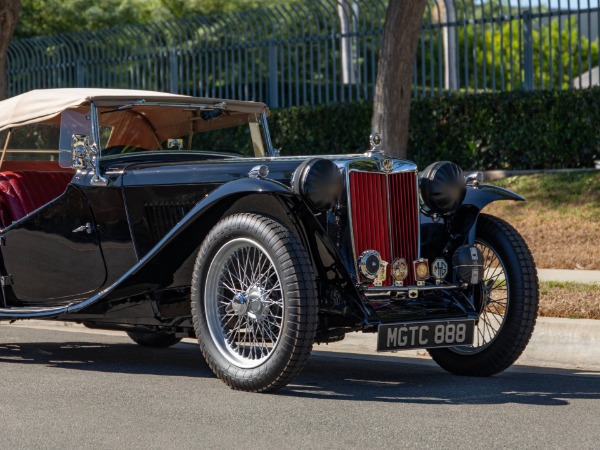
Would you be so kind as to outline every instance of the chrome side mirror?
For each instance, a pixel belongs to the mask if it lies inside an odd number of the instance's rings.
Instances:
[[[72,137],[72,167],[77,170],[83,170],[87,169],[90,165],[90,153],[89,136],[85,135],[75,134]]]

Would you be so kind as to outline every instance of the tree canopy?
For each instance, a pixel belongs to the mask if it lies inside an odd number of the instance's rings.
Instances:
[[[138,24],[185,17],[191,15],[199,14],[203,15],[245,10],[262,6],[269,6],[286,3],[290,3],[298,0],[104,0],[100,3],[86,0],[22,0],[20,19],[14,34],[14,38],[25,38],[38,36],[51,35],[69,32],[88,31],[130,24]]]

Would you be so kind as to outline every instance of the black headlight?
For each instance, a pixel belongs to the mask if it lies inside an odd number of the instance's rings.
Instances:
[[[457,165],[451,162],[445,161],[441,161],[430,165],[423,171],[420,181],[420,193],[422,201],[432,212],[440,214],[446,214],[455,210],[462,202],[466,193],[466,188],[464,176],[462,169]]]
[[[332,161],[327,159],[315,158],[303,162],[295,171],[292,178],[292,188],[295,193],[302,196],[312,209],[322,211],[331,209],[336,203],[341,195],[342,187],[342,181],[339,169]]]

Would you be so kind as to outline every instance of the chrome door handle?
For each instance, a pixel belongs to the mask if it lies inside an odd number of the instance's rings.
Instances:
[[[85,231],[88,234],[92,234],[94,228],[92,224],[88,222],[88,223],[77,228],[72,231],[72,233],[77,233]]]

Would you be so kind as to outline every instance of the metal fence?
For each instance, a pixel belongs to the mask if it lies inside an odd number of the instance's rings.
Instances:
[[[9,96],[36,88],[87,86],[149,89],[193,95],[266,101],[271,107],[351,101],[372,98],[376,76],[377,59],[387,2],[383,0],[311,0],[294,2],[287,5],[224,15],[201,16],[144,25],[128,26],[94,32],[76,33],[12,41],[8,56]],[[448,91],[482,92],[524,89],[561,89],[586,86],[597,81],[600,18],[598,0],[429,0],[414,70],[414,96],[440,95]]]

